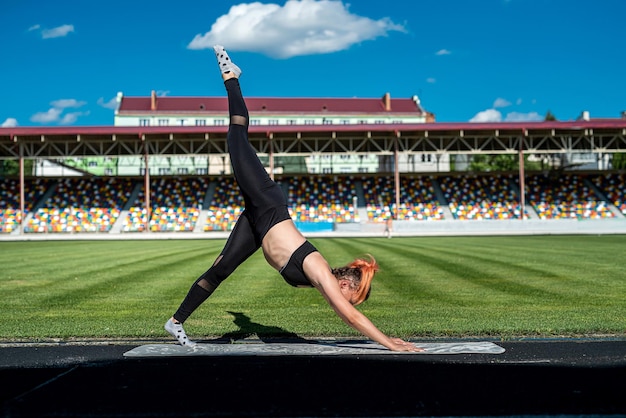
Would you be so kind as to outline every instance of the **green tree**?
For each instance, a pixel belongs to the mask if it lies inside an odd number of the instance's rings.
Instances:
[[[544,120],[547,121],[557,121],[556,117],[554,116],[550,110],[548,110],[545,116]]]
[[[0,162],[0,177],[4,177],[6,176],[11,177],[15,177],[19,176],[19,160],[5,160]],[[24,159],[24,172],[27,177],[33,174],[33,160]]]
[[[618,170],[622,170],[626,169],[626,153],[614,153],[612,157],[612,168]]]
[[[17,161],[11,160],[7,160],[3,161],[0,161],[0,177],[9,176],[15,176],[18,174],[19,170],[19,165]]]
[[[470,164],[469,169],[471,171],[478,172],[519,171],[519,156],[516,154],[497,154],[495,155],[474,155]],[[541,168],[540,163],[528,161],[529,155],[524,155],[524,166],[526,170],[538,170]]]

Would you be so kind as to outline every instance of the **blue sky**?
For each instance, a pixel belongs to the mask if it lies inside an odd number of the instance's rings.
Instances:
[[[132,96],[148,96],[152,90],[167,96],[223,96],[224,91],[210,45],[222,43],[243,71],[242,86],[246,96],[301,97],[381,97],[387,92],[397,99],[418,95],[424,108],[435,114],[438,122],[541,120],[549,110],[560,120],[574,120],[585,110],[594,118],[617,118],[626,108],[626,50],[623,20],[626,15],[626,0],[453,0],[339,1],[297,0],[272,2],[129,0],[22,0],[0,2],[0,35],[2,43],[0,126],[112,126],[116,93]]]

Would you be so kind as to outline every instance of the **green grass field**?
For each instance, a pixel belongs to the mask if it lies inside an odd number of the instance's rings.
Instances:
[[[355,256],[372,253],[382,268],[374,280],[371,298],[359,307],[381,330],[393,336],[414,339],[436,337],[483,337],[498,338],[613,335],[626,336],[626,236],[529,236],[515,237],[322,238],[311,240],[333,265],[343,265]],[[225,240],[155,240],[151,241],[82,241],[0,242],[0,308],[3,318],[0,324],[0,339],[5,341],[120,338],[143,339],[167,338],[162,325],[173,313],[195,279],[209,267],[223,246]],[[296,289],[286,284],[278,273],[268,266],[260,251],[238,269],[185,324],[192,339],[247,336],[356,337],[357,333],[342,323],[315,289]]]

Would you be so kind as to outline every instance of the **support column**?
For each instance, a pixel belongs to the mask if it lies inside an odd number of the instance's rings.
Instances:
[[[269,167],[270,171],[269,175],[273,182],[274,180],[274,163],[273,142],[273,133],[268,133],[269,151]]]
[[[394,219],[397,220],[399,211],[400,199],[400,186],[399,167],[398,156],[399,158],[398,144],[400,132],[396,132],[396,135],[394,143],[394,172],[395,194],[395,202]]]
[[[525,131],[520,138],[519,155],[519,180],[521,215],[521,219],[523,222],[525,215],[525,184],[524,159],[523,146],[526,136]]]
[[[23,144],[20,143],[19,148],[19,163],[20,201],[20,212],[19,233],[20,235],[24,233],[24,223],[26,218],[25,211],[25,186],[24,159]]]
[[[145,169],[144,178],[144,191],[145,195],[144,202],[144,208],[146,212],[146,219],[144,227],[144,232],[150,232],[149,226],[151,215],[150,189],[150,182],[149,159],[149,154],[148,145],[143,136],[142,138],[144,141],[144,165]]]

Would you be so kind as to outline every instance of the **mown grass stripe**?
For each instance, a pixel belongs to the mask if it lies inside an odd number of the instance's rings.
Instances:
[[[333,266],[344,265],[355,257],[369,253],[375,256],[382,268],[373,285],[372,297],[359,308],[387,333],[404,337],[484,335],[496,336],[579,334],[626,334],[626,274],[622,268],[626,236],[530,236],[526,237],[424,237],[311,239]],[[195,279],[209,268],[224,244],[224,240],[168,240],[162,241],[26,242],[0,242],[0,310],[20,320],[0,322],[0,337],[7,339],[29,339],[87,337],[166,337],[162,329],[163,322],[173,313]],[[188,321],[191,334],[207,336],[234,335],[238,332],[310,337],[323,336],[353,336],[357,334],[342,323],[315,289],[292,289],[264,260],[262,253],[258,252],[239,268]]]

